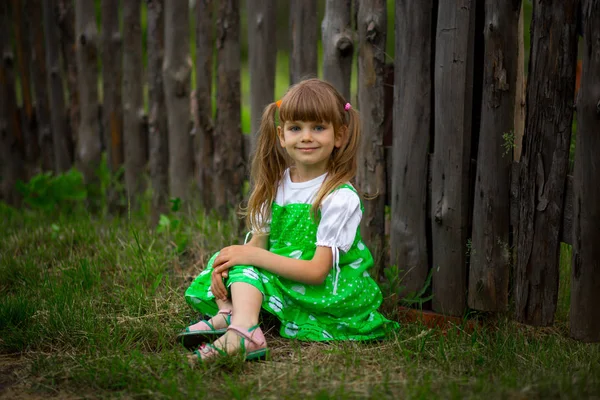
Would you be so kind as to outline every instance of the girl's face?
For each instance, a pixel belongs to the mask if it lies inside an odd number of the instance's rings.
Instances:
[[[281,145],[295,162],[296,167],[308,171],[321,174],[326,172],[328,162],[334,148],[339,148],[342,144],[342,137],[336,138],[333,124],[322,122],[294,121],[286,121],[283,127],[278,126],[278,134]]]

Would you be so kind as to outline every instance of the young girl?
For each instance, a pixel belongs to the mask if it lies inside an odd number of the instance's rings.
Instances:
[[[253,188],[246,213],[246,220],[252,233],[252,239],[244,245],[226,247],[212,257],[207,266],[186,291],[185,298],[192,308],[214,318],[189,326],[178,338],[188,347],[207,341],[212,341],[195,351],[195,359],[202,362],[223,355],[242,351],[247,360],[267,355],[267,344],[258,323],[261,308],[276,316],[281,323],[280,336],[308,341],[365,340],[381,338],[398,324],[383,317],[377,310],[382,301],[382,293],[367,271],[373,264],[372,255],[361,239],[359,226],[362,215],[362,204],[356,190],[349,182],[355,175],[357,150],[360,140],[360,123],[358,114],[329,83],[316,79],[309,79],[292,86],[280,101],[267,106],[263,114],[252,170]],[[279,125],[275,122],[279,112]]]

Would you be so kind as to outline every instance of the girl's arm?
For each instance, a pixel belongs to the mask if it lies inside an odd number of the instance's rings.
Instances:
[[[300,260],[279,255],[272,253],[265,249],[252,246],[230,246],[223,249],[215,260],[214,265],[214,269],[215,273],[221,273],[236,265],[252,265],[266,270],[285,278],[302,283],[313,285],[317,285],[322,284],[329,273],[333,263],[332,253],[330,247],[318,246],[312,260]]]

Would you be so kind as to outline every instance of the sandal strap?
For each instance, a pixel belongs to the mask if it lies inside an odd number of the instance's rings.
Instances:
[[[229,325],[227,329],[229,332],[229,330],[233,331],[237,334],[243,338],[250,341],[258,346],[264,346],[265,343],[264,338],[262,342],[255,339],[253,334],[254,332],[259,331],[260,333],[260,329],[257,325],[251,332],[247,329],[234,325]],[[262,336],[264,335],[259,335]]]
[[[227,315],[231,316],[232,314],[232,310],[230,309],[221,309],[223,310],[219,310],[217,314],[218,315],[222,314],[223,315]]]

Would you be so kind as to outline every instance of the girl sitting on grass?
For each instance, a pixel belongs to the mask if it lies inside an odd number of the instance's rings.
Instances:
[[[355,176],[357,149],[360,142],[360,123],[358,114],[330,83],[315,79],[309,79],[292,86],[281,100],[266,107],[262,117],[257,147],[252,166],[253,188],[246,212],[246,220],[253,237],[247,244],[226,247],[212,257],[204,270],[184,293],[191,308],[214,317],[189,326],[178,337],[187,348],[207,342],[194,352],[193,359],[202,362],[225,355],[242,352],[247,360],[265,357],[268,352],[266,340],[258,324],[261,308],[276,316],[281,323],[280,336],[307,341],[368,340],[381,338],[398,325],[386,319],[377,310],[383,300],[380,289],[367,270],[373,265],[372,255],[361,239],[359,226],[363,210],[357,190],[348,182]],[[279,125],[275,120],[279,111]]]

